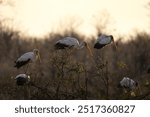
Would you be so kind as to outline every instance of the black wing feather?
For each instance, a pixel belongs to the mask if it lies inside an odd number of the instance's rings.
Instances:
[[[63,49],[73,47],[65,44],[60,43],[56,43],[55,45],[55,49]]]
[[[106,44],[102,44],[96,43],[94,46],[94,48],[99,49],[103,48]]]
[[[17,64],[13,67],[16,67],[18,69],[24,65],[27,65],[25,64],[29,63],[30,59],[26,60],[28,61],[20,61],[14,62]]]

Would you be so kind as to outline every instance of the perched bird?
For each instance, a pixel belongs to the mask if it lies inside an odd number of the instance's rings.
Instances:
[[[76,38],[72,37],[66,37],[62,39],[57,41],[55,44],[55,49],[63,49],[70,48],[71,49],[72,48],[81,49],[85,47],[87,48],[91,56],[93,55],[90,48],[86,42],[84,41],[80,43],[79,42]]]
[[[30,81],[30,76],[29,76],[25,74],[20,74],[15,77],[16,83],[18,86],[21,86],[29,83]]]
[[[131,90],[135,89],[138,85],[139,84],[135,81],[127,77],[125,77],[120,81],[119,86],[129,90]]]
[[[19,57],[15,62],[15,66],[13,67],[16,67],[18,69],[24,65],[29,63],[30,62],[35,62],[38,58],[41,63],[41,61],[39,51],[38,49],[34,49],[33,52],[28,52]]]
[[[99,35],[97,39],[95,45],[94,43],[94,48],[99,49],[100,49],[109,44],[112,42],[113,42],[116,48],[116,44],[114,43],[114,39],[112,35],[106,35],[102,34],[104,35]]]
[[[136,96],[137,94],[141,94],[141,92],[138,82],[135,81],[127,77],[124,77],[120,82],[118,87],[122,87],[123,88],[125,93],[130,93],[131,96]]]

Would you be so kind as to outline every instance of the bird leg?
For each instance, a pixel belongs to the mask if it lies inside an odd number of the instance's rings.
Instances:
[[[27,73],[29,66],[29,65],[28,63],[25,71],[25,75]]]

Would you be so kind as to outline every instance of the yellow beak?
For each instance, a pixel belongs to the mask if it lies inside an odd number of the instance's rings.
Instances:
[[[39,52],[38,54],[38,58],[40,63],[41,63],[41,58]]]
[[[87,43],[86,47],[88,50],[91,57],[93,57],[93,54],[88,44]]]
[[[113,43],[115,47],[116,50],[117,48],[115,41],[113,39]]]

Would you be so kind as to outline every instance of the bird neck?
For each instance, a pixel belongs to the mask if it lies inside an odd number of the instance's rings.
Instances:
[[[78,49],[81,49],[85,47],[85,46],[84,42],[81,42],[78,47]]]

